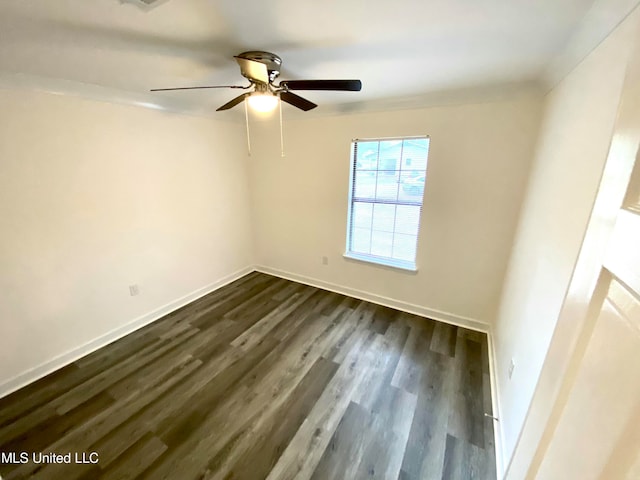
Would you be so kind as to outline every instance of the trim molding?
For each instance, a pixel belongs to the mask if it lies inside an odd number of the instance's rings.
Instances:
[[[42,93],[80,98],[84,100],[156,110],[178,114],[213,119],[212,112],[201,106],[190,105],[182,101],[156,95],[149,93],[132,92],[111,87],[58,78],[14,72],[0,70],[0,89],[28,91],[33,91]],[[229,117],[215,117],[222,121],[226,121]]]
[[[327,290],[356,298],[410,313],[426,317],[446,323],[485,333],[490,335],[490,325],[482,321],[475,319],[433,309],[360,290],[293,273],[262,265],[257,265],[254,270],[264,273],[300,283]]]
[[[254,271],[254,266],[249,266],[228,275],[216,281],[170,302],[152,311],[142,315],[123,325],[114,329],[99,337],[54,358],[40,365],[30,369],[0,384],[0,398],[4,397],[25,386],[121,338],[200,298]]]
[[[500,391],[497,370],[497,358],[495,350],[493,331],[491,327],[488,335],[488,351],[490,375],[490,383],[491,391],[493,416],[497,417],[498,421],[493,421],[494,429],[494,443],[497,479],[503,479],[505,474],[505,462],[502,420],[502,411],[500,405]]]

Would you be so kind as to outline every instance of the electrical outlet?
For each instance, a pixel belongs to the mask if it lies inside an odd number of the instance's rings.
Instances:
[[[327,256],[323,256],[322,259],[322,264],[324,265],[328,265],[329,261],[328,262],[328,258]]]
[[[139,295],[140,292],[139,285],[135,284],[131,285],[129,287],[130,296],[135,296]]]
[[[512,358],[509,365],[508,374],[509,379],[511,379],[515,368],[515,360]]]

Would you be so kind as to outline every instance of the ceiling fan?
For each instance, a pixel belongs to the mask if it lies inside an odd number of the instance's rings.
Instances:
[[[279,99],[304,111],[310,110],[318,106],[316,104],[291,92],[293,90],[353,91],[360,91],[362,87],[361,80],[285,80],[276,85],[274,81],[279,76],[282,60],[278,55],[263,51],[246,51],[234,57],[239,65],[242,74],[251,84],[247,86],[227,85],[214,86],[182,87],[152,89],[151,92],[183,90],[226,88],[252,90],[238,96],[217,109],[217,111],[228,110],[241,103],[246,99],[253,108],[259,111],[269,111],[275,108]]]

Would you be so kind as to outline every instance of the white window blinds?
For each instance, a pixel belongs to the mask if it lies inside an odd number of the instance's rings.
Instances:
[[[394,139],[377,139],[353,140],[352,147],[349,210],[347,230],[347,250],[345,256],[361,260],[412,270],[416,269],[416,252],[424,192],[429,145],[429,137],[406,137]]]

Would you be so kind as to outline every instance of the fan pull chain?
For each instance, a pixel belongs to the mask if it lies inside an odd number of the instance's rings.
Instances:
[[[251,156],[251,148],[250,137],[249,124],[248,103],[246,99],[245,98],[244,104],[245,110],[246,128],[247,138],[248,156]]]
[[[280,93],[278,93],[279,102],[279,113],[280,129],[281,151],[281,157],[285,157],[284,143],[283,130],[282,109],[282,101],[280,95]]]

